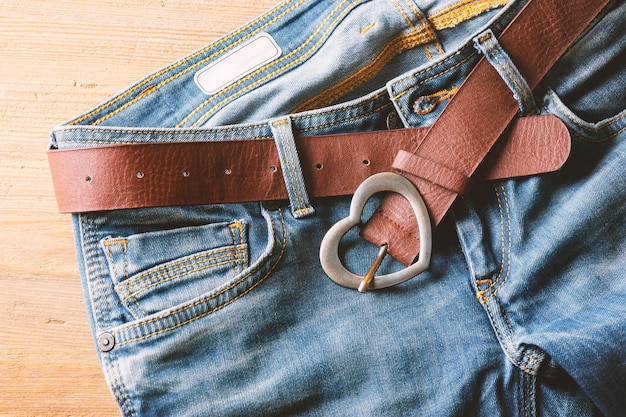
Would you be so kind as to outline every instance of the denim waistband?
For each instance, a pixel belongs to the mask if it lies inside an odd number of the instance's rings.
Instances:
[[[472,42],[472,37],[487,27],[498,34],[524,3],[501,0],[448,2],[379,0],[318,2],[301,0],[283,2],[263,16],[206,47],[147,77],[103,104],[52,131],[52,146],[62,149],[117,143],[273,138],[268,119],[289,114],[295,133],[305,135],[385,129],[391,127],[430,125],[480,57]],[[270,62],[233,80],[218,92],[206,94],[197,83],[196,75],[205,69],[221,65],[247,45],[253,48],[260,35],[272,40],[282,54]],[[293,21],[297,21],[297,35],[292,31]]]

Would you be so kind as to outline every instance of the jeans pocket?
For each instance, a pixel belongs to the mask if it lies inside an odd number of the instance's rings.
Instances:
[[[568,126],[575,136],[587,142],[599,142],[616,137],[623,133],[626,126],[626,103],[624,99],[626,92],[626,68],[623,57],[626,52],[626,32],[614,30],[626,24],[626,2],[613,2],[596,21],[568,50],[551,69],[538,89],[537,95],[547,111],[560,117]]]
[[[100,241],[100,245],[105,254],[115,291],[123,305],[137,318],[143,317],[172,307],[201,296],[224,284],[249,266],[249,251],[247,237],[247,223],[241,219],[235,221],[134,234],[127,236],[108,236]]]

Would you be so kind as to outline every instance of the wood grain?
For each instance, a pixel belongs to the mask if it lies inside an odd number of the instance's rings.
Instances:
[[[84,112],[148,74],[188,54],[255,17],[276,4],[278,0],[178,0],[82,1],[78,0],[22,1],[0,0],[0,416],[110,416],[119,414],[100,370],[88,324],[74,253],[70,217],[57,213],[45,152],[50,128]]]

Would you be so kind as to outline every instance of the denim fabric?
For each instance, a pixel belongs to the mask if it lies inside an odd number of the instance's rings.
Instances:
[[[326,230],[348,214],[350,197],[310,199],[304,194],[289,201],[134,209],[73,215],[77,256],[96,346],[104,374],[123,416],[201,416],[282,415],[343,416],[417,415],[428,416],[621,416],[626,414],[626,205],[622,204],[626,189],[626,68],[622,59],[626,49],[626,2],[616,0],[554,67],[533,94],[538,112],[558,115],[572,132],[572,154],[562,170],[551,174],[476,184],[467,198],[459,198],[434,234],[431,267],[403,285],[363,294],[338,286],[326,277],[319,264],[318,249]],[[293,166],[284,167],[285,179],[292,192],[301,180],[292,136],[386,129],[390,120],[414,127],[432,124],[481,56],[472,39],[487,29],[498,35],[523,5],[523,1],[291,0],[199,51],[151,75],[100,106],[52,131],[52,147],[64,149],[119,143],[209,141],[275,137]],[[281,56],[254,63],[209,95],[198,85],[197,72],[227,67],[250,40],[262,33],[269,53],[274,41]],[[355,227],[341,242],[342,259],[349,270],[363,275],[379,249],[361,239]],[[379,272],[386,273],[403,267],[387,256]],[[379,203],[375,197],[366,205],[365,219]],[[528,92],[512,91],[519,98]]]

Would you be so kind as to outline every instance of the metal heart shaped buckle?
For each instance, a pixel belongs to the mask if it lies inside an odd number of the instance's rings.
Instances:
[[[381,289],[396,285],[412,278],[428,268],[430,261],[432,245],[431,226],[427,208],[419,192],[410,181],[398,174],[386,172],[373,175],[365,180],[356,190],[351,201],[349,216],[341,220],[331,227],[322,240],[319,257],[321,265],[325,272],[333,281],[342,286],[355,289],[364,292],[369,289]],[[389,191],[398,193],[405,197],[410,204],[417,219],[420,238],[420,249],[418,261],[399,271],[383,275],[374,276],[387,251],[387,244],[382,245],[378,255],[367,273],[363,276],[356,275],[345,268],[339,257],[339,243],[342,237],[353,227],[361,224],[361,215],[367,200],[375,194],[384,191]]]

